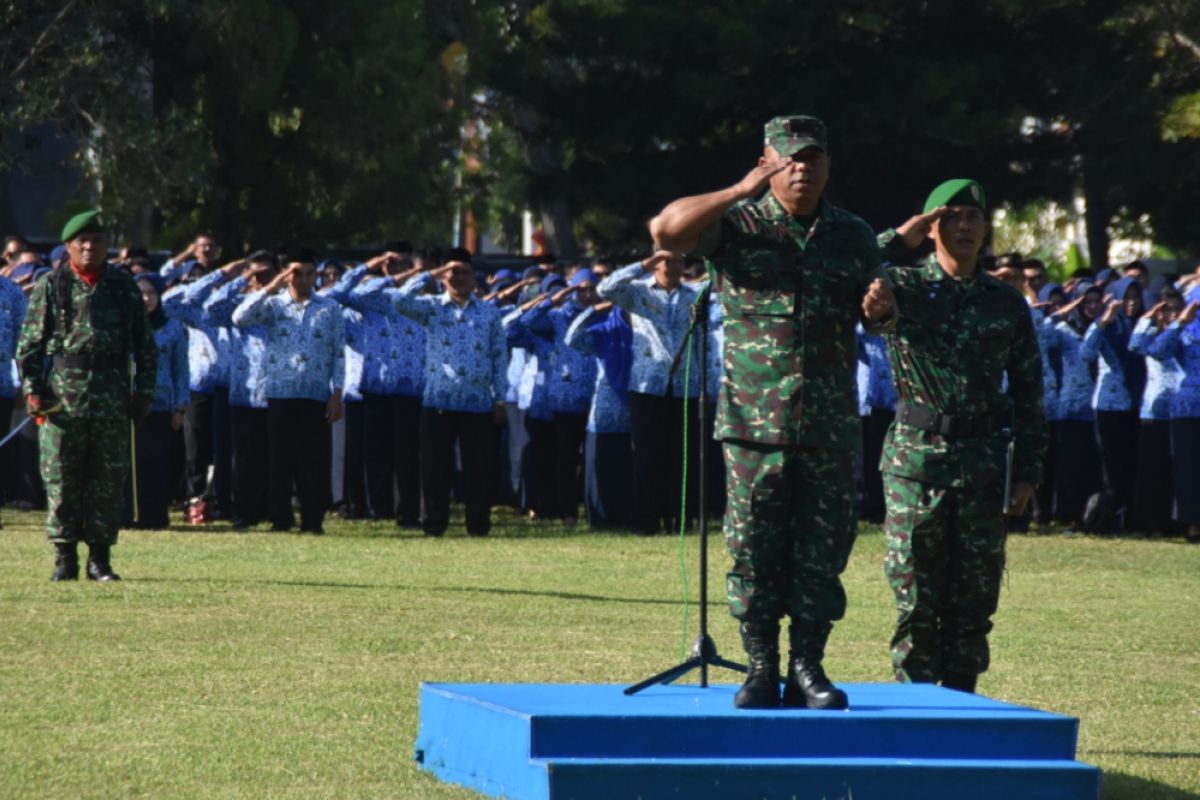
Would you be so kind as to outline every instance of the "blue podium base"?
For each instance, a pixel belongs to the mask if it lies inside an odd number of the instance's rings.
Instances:
[[[662,685],[626,697],[620,685],[425,684],[420,689],[420,725],[415,754],[420,766],[442,780],[511,800],[741,800],[863,800],[867,798],[1050,800],[1099,797],[1100,770],[1074,760],[1079,720],[928,685],[844,684],[851,710],[836,712],[797,710],[744,711],[733,708],[734,686]]]

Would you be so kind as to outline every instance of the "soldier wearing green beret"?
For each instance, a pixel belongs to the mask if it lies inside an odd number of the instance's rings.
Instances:
[[[921,266],[890,269],[902,320],[886,337],[899,400],[893,425],[887,435],[880,467],[885,479],[887,556],[884,567],[895,597],[898,619],[890,650],[898,681],[935,683],[970,692],[989,663],[988,635],[998,602],[1005,547],[1004,513],[1021,516],[1039,480],[1045,444],[1041,360],[1029,308],[1019,291],[979,269],[978,258],[988,230],[986,198],[982,187],[973,180],[957,179],[940,184],[929,196],[922,213],[878,237],[885,257],[893,263],[911,263],[910,252],[929,237],[936,250]]]
[[[893,299],[872,230],[860,219],[821,198],[831,169],[825,124],[811,116],[772,118],[764,128],[764,150],[757,166],[732,187],[671,202],[649,225],[659,247],[708,256],[724,313],[724,370],[717,421],[728,473],[725,537],[733,562],[727,577],[727,596],[749,660],[749,675],[734,699],[739,708],[767,708],[781,705],[822,709],[847,708],[847,695],[830,682],[821,665],[832,624],[845,614],[846,596],[840,580],[854,541],[853,460],[860,436],[855,383],[856,323],[876,333],[895,323]],[[787,682],[781,699],[779,657],[780,621],[789,616]]]
[[[148,410],[155,391],[156,346],[139,291],[131,277],[106,263],[107,238],[97,210],[74,216],[61,232],[70,259],[40,279],[32,291],[16,354],[28,413],[39,422],[40,469],[48,497],[47,533],[57,552],[53,581],[76,580],[79,572],[77,542],[89,544],[87,578],[100,581],[119,580],[110,564],[110,548],[116,542],[123,504],[123,487],[129,468],[130,418],[141,418]]]

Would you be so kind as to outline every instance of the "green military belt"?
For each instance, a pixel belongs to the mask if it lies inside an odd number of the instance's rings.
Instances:
[[[128,356],[113,354],[66,354],[52,356],[52,364],[54,368],[59,369],[67,368],[87,370],[118,369],[126,367],[128,363]]]
[[[955,416],[942,414],[930,407],[903,402],[897,404],[895,421],[918,429],[937,434],[947,438],[970,438],[986,436],[1011,425],[1011,417],[1006,414],[996,414],[977,416]]]

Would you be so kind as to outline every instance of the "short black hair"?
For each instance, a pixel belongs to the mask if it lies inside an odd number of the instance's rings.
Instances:
[[[393,240],[386,243],[384,248],[385,252],[392,252],[403,255],[412,255],[414,251],[412,243],[407,240]]]
[[[1149,272],[1147,265],[1140,260],[1134,260],[1124,267],[1123,273],[1132,270],[1138,270],[1148,274]]]
[[[445,254],[444,262],[459,261],[471,266],[473,257],[471,252],[465,248],[459,247],[452,247]]]
[[[287,248],[284,258],[284,264],[299,263],[311,263],[315,266],[317,262],[315,251],[312,248],[304,246],[294,245]]]
[[[265,249],[260,249],[251,253],[246,260],[251,263],[260,264],[267,264],[273,268],[278,268],[278,258],[275,253]]]

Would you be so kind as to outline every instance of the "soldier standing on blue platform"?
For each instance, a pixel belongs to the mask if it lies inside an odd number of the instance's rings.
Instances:
[[[878,239],[894,264],[929,236],[937,251],[920,267],[891,269],[897,302],[905,315],[886,338],[898,395],[895,422],[888,433],[881,462],[887,506],[885,529],[888,546],[885,569],[895,596],[898,620],[890,651],[897,679],[906,682],[939,682],[949,688],[974,692],[978,675],[988,669],[988,638],[997,604],[1004,565],[1005,513],[1020,517],[1039,483],[1045,442],[1041,364],[1037,337],[1022,293],[978,269],[978,256],[988,229],[985,194],[975,181],[959,179],[940,184],[927,198],[925,212]],[[1001,388],[1007,374],[1007,395]]]
[[[97,210],[74,216],[61,232],[70,260],[41,279],[32,291],[16,354],[29,415],[44,421],[39,436],[41,471],[48,497],[47,535],[58,551],[52,581],[78,579],[77,542],[88,542],[87,578],[101,581],[119,580],[110,564],[110,547],[116,543],[123,507],[123,486],[129,470],[130,419],[141,420],[149,410],[156,391],[157,347],[139,291],[130,275],[106,263],[107,237]]]
[[[733,187],[672,202],[649,225],[658,246],[706,255],[711,260],[724,313],[724,369],[716,428],[724,443],[728,480],[725,535],[734,562],[726,580],[731,614],[738,620],[751,671],[734,704],[745,709],[779,706],[779,638],[781,617],[790,616],[788,677],[782,704],[820,709],[846,709],[848,697],[827,679],[821,663],[833,623],[845,614],[846,596],[840,580],[854,541],[854,458],[860,435],[855,383],[856,323],[877,333],[896,319],[891,295],[874,235],[865,222],[822,199],[830,168],[825,125],[815,117],[777,117],[766,124],[764,150],[757,166]]]

